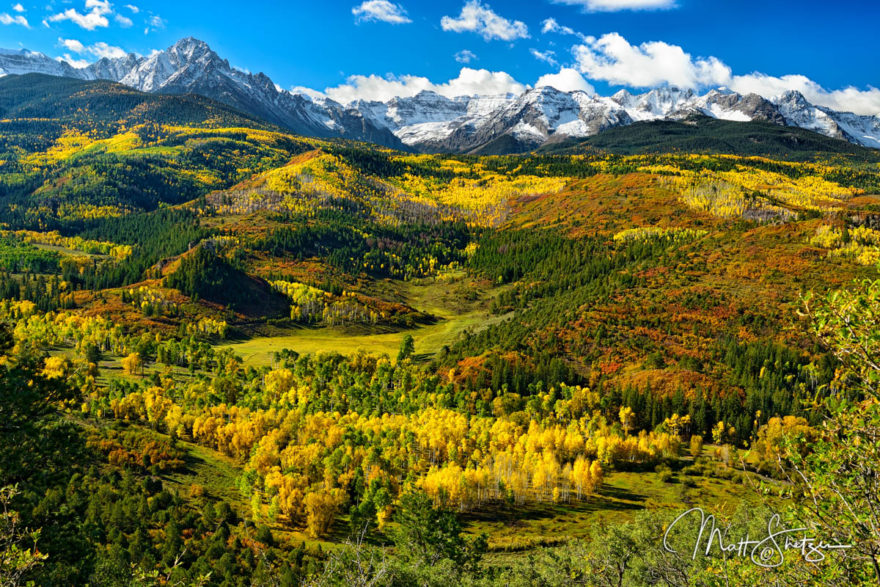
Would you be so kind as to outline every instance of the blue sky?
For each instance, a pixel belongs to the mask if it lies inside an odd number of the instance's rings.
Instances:
[[[189,35],[206,41],[233,65],[254,72],[263,71],[282,87],[305,86],[318,89],[347,85],[368,94],[396,91],[376,81],[349,77],[374,75],[385,79],[418,76],[439,84],[458,77],[462,67],[504,73],[521,84],[535,85],[543,76],[571,68],[561,85],[581,86],[574,73],[602,95],[623,87],[644,88],[667,84],[703,88],[721,85],[766,93],[785,87],[827,94],[826,101],[852,100],[862,110],[880,107],[880,65],[875,38],[880,17],[880,2],[873,0],[798,0],[541,0],[519,1],[435,0],[430,2],[410,0],[237,1],[149,0],[55,0],[35,2],[5,0],[8,6],[0,5],[0,47],[29,49],[82,62],[121,50],[148,54]],[[511,80],[491,77],[500,87]],[[852,86],[849,94],[834,92]]]

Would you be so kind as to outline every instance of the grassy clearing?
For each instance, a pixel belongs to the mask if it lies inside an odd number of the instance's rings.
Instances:
[[[305,328],[292,330],[287,335],[267,337],[258,337],[244,342],[221,346],[220,348],[230,348],[250,365],[261,366],[272,364],[272,353],[286,349],[293,350],[301,354],[316,353],[326,351],[336,351],[347,355],[361,349],[373,354],[387,354],[392,357],[396,352],[404,335],[402,332],[382,334],[354,334],[352,329],[340,327],[338,328],[314,329]]]
[[[486,292],[459,274],[448,279],[413,282],[387,282],[385,286],[390,294],[418,310],[434,315],[437,319],[436,323],[402,331],[379,327],[371,328],[362,326],[319,328],[302,328],[291,329],[279,336],[256,337],[243,342],[221,345],[220,348],[230,348],[250,365],[259,366],[271,364],[273,353],[287,348],[302,354],[332,351],[349,354],[362,350],[374,354],[396,356],[403,338],[408,334],[414,337],[417,357],[428,359],[445,345],[451,344],[464,330],[478,331],[506,318],[489,313],[491,301],[496,292]]]
[[[240,466],[235,460],[210,449],[195,444],[177,441],[188,450],[186,470],[169,474],[166,480],[175,485],[180,494],[184,496],[190,496],[191,488],[195,486],[203,487],[208,497],[225,501],[243,518],[250,518],[250,509],[248,504],[237,487],[237,480],[241,472]]]
[[[105,259],[110,257],[108,255],[94,254],[87,253],[79,250],[61,246],[41,243],[28,243],[39,249],[58,253],[65,256],[74,257],[87,257],[97,259]]]
[[[383,289],[382,294],[437,317],[436,322],[405,330],[399,330],[383,326],[372,327],[360,325],[321,328],[307,327],[288,328],[273,336],[257,336],[241,342],[219,344],[217,349],[230,348],[250,366],[271,366],[273,353],[288,349],[304,354],[332,351],[350,355],[360,350],[373,354],[396,357],[403,339],[409,333],[415,340],[417,359],[427,360],[444,346],[452,343],[465,330],[476,332],[508,317],[490,314],[491,302],[502,288],[490,289],[484,284],[477,284],[458,273],[442,279],[411,282],[389,281],[376,285]],[[121,369],[120,357],[106,355],[99,365],[105,378],[112,376],[125,376]],[[75,355],[72,348],[60,348],[51,353],[73,359]],[[145,374],[165,371],[165,366],[152,363],[146,366]],[[176,377],[190,377],[187,369],[173,368]]]
[[[759,499],[748,483],[739,480],[710,477],[689,477],[678,473],[671,483],[662,481],[658,473],[650,472],[612,472],[608,474],[599,494],[584,502],[574,502],[566,504],[541,504],[525,506],[500,506],[464,515],[467,531],[474,535],[485,533],[489,536],[489,547],[493,557],[519,556],[523,553],[538,547],[558,545],[572,539],[587,539],[592,529],[599,525],[624,522],[632,519],[636,512],[643,509],[669,511],[671,519],[686,508],[698,505],[716,514],[732,514],[742,501],[755,501]]]

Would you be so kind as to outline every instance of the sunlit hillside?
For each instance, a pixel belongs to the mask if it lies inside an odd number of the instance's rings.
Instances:
[[[511,582],[527,568],[547,570],[554,560],[587,560],[596,569],[607,567],[577,550],[643,526],[631,544],[656,543],[660,518],[687,504],[721,507],[741,525],[755,522],[743,513],[798,502],[805,495],[780,462],[805,455],[826,424],[817,402],[829,389],[857,401],[856,380],[874,375],[854,371],[823,329],[840,314],[816,315],[814,300],[876,276],[880,250],[880,166],[867,154],[818,153],[809,161],[701,153],[614,154],[606,151],[490,156],[415,155],[357,143],[295,137],[204,99],[156,97],[70,82],[53,86],[43,78],[16,97],[0,92],[0,366],[1,504],[13,503],[29,528],[42,528],[27,571],[38,584],[228,584],[245,575],[272,584],[340,584],[334,569],[358,556],[393,557],[401,577],[415,577],[430,566],[405,554],[415,531],[432,524],[447,534],[426,557],[459,564],[468,581]],[[716,576],[709,563],[686,568],[699,578]],[[750,581],[764,572],[735,566]],[[870,337],[860,351],[870,357],[877,342]],[[873,297],[844,308],[874,308]]]

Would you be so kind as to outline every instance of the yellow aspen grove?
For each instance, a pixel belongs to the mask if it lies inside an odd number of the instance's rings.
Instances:
[[[591,470],[591,465],[590,461],[582,457],[578,457],[573,464],[570,474],[570,481],[575,491],[576,498],[579,499],[593,492],[594,482]]]
[[[122,359],[122,367],[125,373],[131,375],[140,375],[143,371],[143,362],[139,353],[133,352]]]
[[[594,491],[600,487],[603,483],[604,475],[601,465],[598,461],[593,461],[590,466],[590,474],[592,485],[592,491]]]
[[[58,379],[66,377],[70,364],[66,358],[57,356],[47,357],[44,363],[43,375],[49,379]]]
[[[625,406],[620,408],[619,414],[619,418],[624,431],[628,434],[632,431],[635,426],[635,415],[631,407]]]
[[[328,532],[343,501],[343,497],[339,488],[328,491],[321,490],[305,494],[303,501],[306,513],[307,534],[313,538],[323,537]]]
[[[267,393],[274,399],[278,399],[282,396],[288,393],[292,386],[294,380],[293,373],[288,369],[283,368],[270,371],[265,378],[265,388]]]
[[[695,460],[701,456],[703,449],[703,437],[700,435],[694,435],[690,437],[689,446],[691,455]]]
[[[690,424],[690,415],[680,416],[676,413],[670,417],[665,419],[663,424],[670,433],[676,436],[680,435],[683,429],[687,428]]]

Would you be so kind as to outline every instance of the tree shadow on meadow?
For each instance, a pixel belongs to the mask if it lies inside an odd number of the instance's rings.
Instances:
[[[598,495],[593,495],[585,500],[566,503],[530,503],[518,505],[512,505],[505,503],[497,503],[462,513],[461,518],[467,524],[486,522],[501,522],[508,526],[524,522],[556,519],[561,515],[591,514],[606,511],[627,511],[644,509],[647,496],[622,488],[604,485]]]

